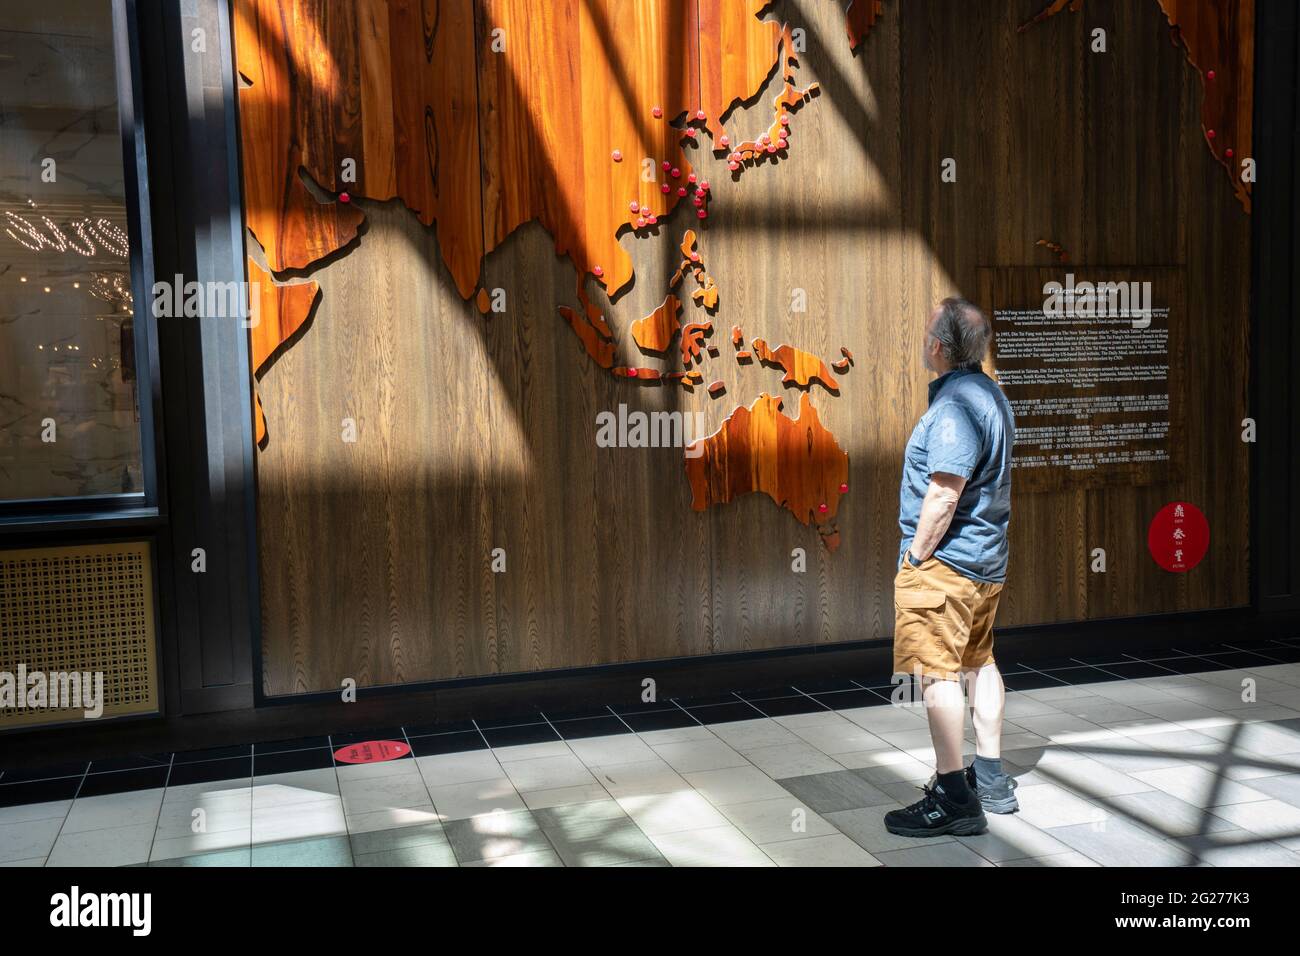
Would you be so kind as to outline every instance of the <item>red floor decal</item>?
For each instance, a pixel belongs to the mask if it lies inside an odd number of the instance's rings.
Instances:
[[[404,756],[410,752],[410,747],[406,743],[389,740],[377,740],[350,744],[335,751],[334,756],[337,761],[350,764],[356,764],[387,761]]]

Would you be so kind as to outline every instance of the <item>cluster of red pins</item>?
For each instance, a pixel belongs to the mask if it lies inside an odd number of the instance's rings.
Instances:
[[[709,188],[708,180],[699,180],[695,173],[689,173],[686,177],[686,181],[675,186],[670,182],[666,181],[660,185],[661,193],[668,195],[675,191],[678,198],[685,198],[693,193],[692,202],[697,210],[698,219],[707,219],[707,211],[705,205]],[[668,175],[669,179],[678,180],[682,179],[682,170],[666,160],[661,163],[662,170]]]
[[[633,199],[629,204],[629,209],[632,215],[636,215],[635,224],[638,229],[656,225],[658,221],[657,215],[652,212],[651,207],[648,201],[643,203]]]
[[[788,148],[788,142],[790,117],[788,113],[784,111],[779,116],[778,124],[779,129],[774,140],[770,131],[762,136],[748,157],[740,150],[732,151],[728,156],[728,168],[733,172],[739,170],[743,161],[760,153],[773,154]],[[719,145],[726,149],[730,145],[728,137],[724,136],[719,139]]]
[[[706,202],[709,186],[708,181],[699,181],[695,173],[689,173],[686,178],[686,182],[678,185],[666,181],[660,184],[660,190],[663,195],[669,195],[676,191],[678,198],[685,198],[693,193],[692,201],[697,210],[697,217],[702,220],[707,218]],[[633,199],[628,204],[637,229],[658,224],[657,215],[651,212],[650,202]],[[666,160],[662,162],[662,169],[672,181],[681,179],[682,170]],[[691,125],[682,132],[685,137],[695,140],[699,131]],[[619,163],[623,158],[622,150],[614,149],[611,154],[612,162]],[[694,115],[694,121],[703,122],[708,118],[704,110],[697,110]],[[662,118],[664,114],[661,106],[654,106],[651,111],[654,118]],[[601,272],[593,270],[598,277]]]

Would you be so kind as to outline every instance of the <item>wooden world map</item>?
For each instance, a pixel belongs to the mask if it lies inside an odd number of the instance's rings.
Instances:
[[[593,362],[617,377],[695,388],[706,380],[699,366],[721,352],[712,317],[725,293],[725,278],[711,275],[697,242],[709,220],[710,178],[747,175],[797,147],[799,112],[816,102],[817,84],[800,84],[795,25],[777,20],[766,0],[238,0],[234,4],[246,222],[271,274],[250,257],[249,276],[259,289],[251,352],[255,377],[263,374],[303,328],[320,292],[315,282],[296,281],[361,243],[365,214],[353,200],[398,200],[436,233],[441,257],[460,296],[487,313],[492,298],[482,282],[484,260],[519,226],[536,219],[574,268],[574,304],[556,307]],[[791,344],[754,339],[749,350],[738,325],[731,330],[734,360],[776,368],[799,397],[796,418],[771,394],[737,407],[684,465],[697,510],[760,491],[818,530],[829,548],[839,542],[833,519],[847,486],[848,459],[808,399],[814,385],[835,396],[841,385],[824,360]],[[585,290],[592,280],[614,298],[633,281],[632,261],[619,239],[629,234],[640,240],[678,243],[683,260],[660,307],[631,326],[632,341],[646,354],[680,356],[681,370],[618,364],[616,332]],[[1158,0],[1194,64],[1224,61],[1251,19],[1223,0]],[[1232,145],[1244,155],[1249,145],[1249,65],[1234,61],[1206,99],[1207,141],[1232,172]],[[845,10],[845,41],[857,50],[884,12],[882,0],[837,0]],[[770,120],[753,139],[736,139],[734,117],[770,108]],[[1084,0],[1054,0],[1028,26],[1067,8],[1077,11]],[[259,399],[256,407],[258,445],[270,439]],[[778,92],[767,105],[753,101],[776,76]],[[853,359],[844,349],[835,373],[845,375]],[[1239,198],[1248,205],[1248,189],[1234,176]],[[726,389],[716,380],[707,392],[719,399]]]

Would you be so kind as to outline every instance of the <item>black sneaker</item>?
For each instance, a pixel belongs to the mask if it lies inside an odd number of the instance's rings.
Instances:
[[[996,814],[1008,814],[1018,812],[1019,806],[1014,791],[1018,784],[1014,778],[1004,772],[991,784],[979,785],[973,766],[966,768],[966,777],[969,789],[977,795],[984,810]]]
[[[993,784],[986,786],[979,785],[973,766],[965,767],[966,779],[969,789],[979,797],[982,806],[985,811],[998,814],[1008,814],[1018,812],[1019,808],[1018,802],[1013,792],[1019,783],[1012,777],[1004,773]],[[937,775],[932,775],[928,783],[928,787],[933,787],[937,780]]]
[[[890,811],[883,817],[888,831],[897,835],[912,837],[931,837],[949,834],[962,835],[977,835],[987,831],[987,821],[982,808],[978,800],[972,800],[966,805],[955,803],[938,785],[932,786],[921,787],[925,795],[920,801],[904,809]]]

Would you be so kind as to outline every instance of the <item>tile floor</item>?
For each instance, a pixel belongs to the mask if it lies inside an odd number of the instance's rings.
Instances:
[[[1019,781],[1020,814],[991,817],[987,835],[918,841],[890,835],[881,823],[885,811],[914,800],[933,767],[924,714],[918,706],[892,706],[888,682],[843,680],[639,706],[448,725],[413,726],[191,753],[140,755],[0,775],[0,866],[718,866],[951,866],[1300,865],[1300,638],[1218,645],[1193,654],[1175,650],[1003,666],[1008,694],[1003,760]],[[369,765],[335,764],[333,750],[359,739],[408,739],[412,757]]]

